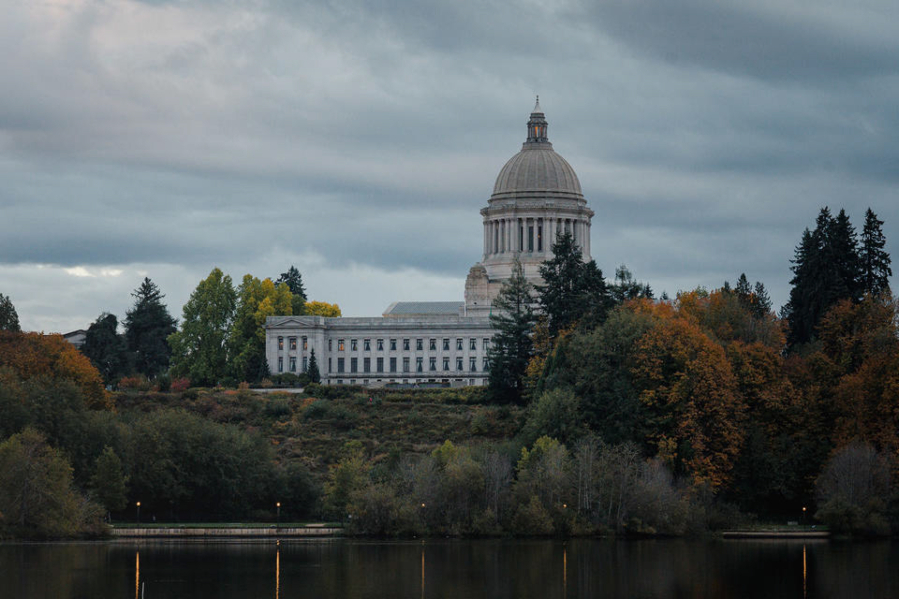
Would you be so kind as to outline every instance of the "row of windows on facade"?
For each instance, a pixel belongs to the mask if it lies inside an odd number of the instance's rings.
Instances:
[[[367,357],[362,359],[362,373],[372,373],[372,359]],[[394,373],[398,372],[398,359],[392,356],[388,361],[389,368],[388,372]],[[375,372],[384,373],[385,359],[379,356],[375,362]],[[350,359],[350,373],[359,373],[359,359],[354,357]],[[402,358],[402,372],[407,373],[411,372],[411,358]],[[288,372],[297,372],[297,357],[289,357]],[[424,360],[421,356],[416,359],[415,372],[424,372]],[[337,373],[345,373],[345,358],[337,358]],[[438,371],[437,364],[437,358],[431,357],[429,361],[428,371],[433,372]],[[477,358],[471,357],[469,361],[469,372],[477,372]],[[444,357],[442,361],[442,371],[450,372],[450,358]],[[464,358],[456,358],[456,371],[464,371]],[[278,357],[278,372],[284,372],[284,357]],[[302,357],[302,372],[306,372],[308,368],[308,357]],[[485,356],[482,361],[482,368],[485,373],[488,369],[488,360]],[[332,372],[332,358],[328,358],[328,372]]]
[[[289,350],[297,350],[297,337],[288,337],[288,344]],[[362,339],[363,351],[371,351],[372,339]],[[375,339],[377,351],[384,351],[385,339]],[[403,351],[409,351],[411,346],[411,339],[403,338],[402,343]],[[430,351],[436,351],[438,339],[430,338],[428,345]],[[442,338],[442,348],[445,352],[450,350],[450,338]],[[469,348],[472,352],[477,350],[477,338],[469,338]],[[419,337],[415,342],[416,351],[423,351],[424,339]],[[337,351],[345,351],[346,345],[344,339],[337,339]],[[350,339],[350,351],[358,351],[358,345],[359,339]],[[389,339],[389,351],[397,351],[397,339]],[[455,338],[457,351],[463,350],[464,338]],[[278,336],[278,350],[284,350],[284,337]],[[303,351],[308,349],[308,340],[305,336],[301,338]],[[489,348],[489,338],[482,338],[482,344],[485,351]],[[333,339],[328,339],[328,350],[333,351]]]

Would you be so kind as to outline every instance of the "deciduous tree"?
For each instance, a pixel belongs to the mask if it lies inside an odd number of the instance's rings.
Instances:
[[[306,304],[304,313],[305,315],[329,317],[341,317],[341,310],[337,304],[330,304],[325,302],[315,301],[311,301]]]
[[[220,269],[214,268],[206,279],[201,281],[183,308],[181,330],[169,336],[169,342],[172,348],[172,372],[177,376],[186,376],[196,385],[214,385],[227,374],[227,356],[225,343],[234,315],[236,300],[236,294],[230,276],[224,275]]]

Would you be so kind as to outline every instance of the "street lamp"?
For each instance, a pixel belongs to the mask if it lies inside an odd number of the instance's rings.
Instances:
[[[806,517],[807,507],[803,505],[802,510],[803,520],[803,524],[807,523],[806,522]]]
[[[139,528],[140,526],[140,512],[141,502],[137,500],[136,504],[137,524]]]
[[[276,502],[277,515],[277,519],[278,527],[280,527],[280,512],[281,504],[280,502]]]

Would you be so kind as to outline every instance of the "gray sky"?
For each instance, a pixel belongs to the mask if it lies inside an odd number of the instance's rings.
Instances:
[[[63,332],[86,327],[104,310],[123,316],[143,275],[158,282],[175,317],[199,281],[216,265],[238,281],[243,275],[276,276],[292,264],[300,268],[312,299],[339,303],[345,315],[377,315],[395,300],[461,300],[467,269],[482,257],[481,215],[500,167],[520,148],[534,94],[540,94],[555,149],[575,167],[594,216],[592,254],[608,276],[623,262],[658,292],[719,286],[743,273],[766,284],[777,307],[787,300],[793,249],[822,206],[845,207],[859,230],[868,205],[884,220],[889,252],[899,258],[899,5],[895,0],[722,2],[718,0],[491,1],[423,0],[304,2],[285,0],[211,1],[11,1],[0,24],[0,292],[10,296],[26,329]]]

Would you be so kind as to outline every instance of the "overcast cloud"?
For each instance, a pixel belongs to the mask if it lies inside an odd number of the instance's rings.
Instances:
[[[461,300],[467,269],[482,257],[480,208],[487,204],[497,172],[524,140],[527,116],[539,92],[555,148],[573,165],[594,212],[592,253],[608,276],[623,262],[658,292],[719,286],[743,272],[768,286],[777,307],[787,300],[792,250],[823,205],[846,208],[858,229],[868,205],[884,220],[890,252],[899,258],[899,8],[895,0],[820,2],[777,0],[726,3],[719,0],[488,1],[348,0],[326,3],[262,0],[240,2],[50,0],[6,3],[0,30],[0,292],[11,297],[25,329],[63,332],[86,327],[104,310],[123,316],[143,275],[158,282],[175,317],[200,279],[217,265],[238,281],[246,273],[275,277],[293,263],[302,271],[311,298],[340,304],[345,315],[378,315],[393,300]]]

